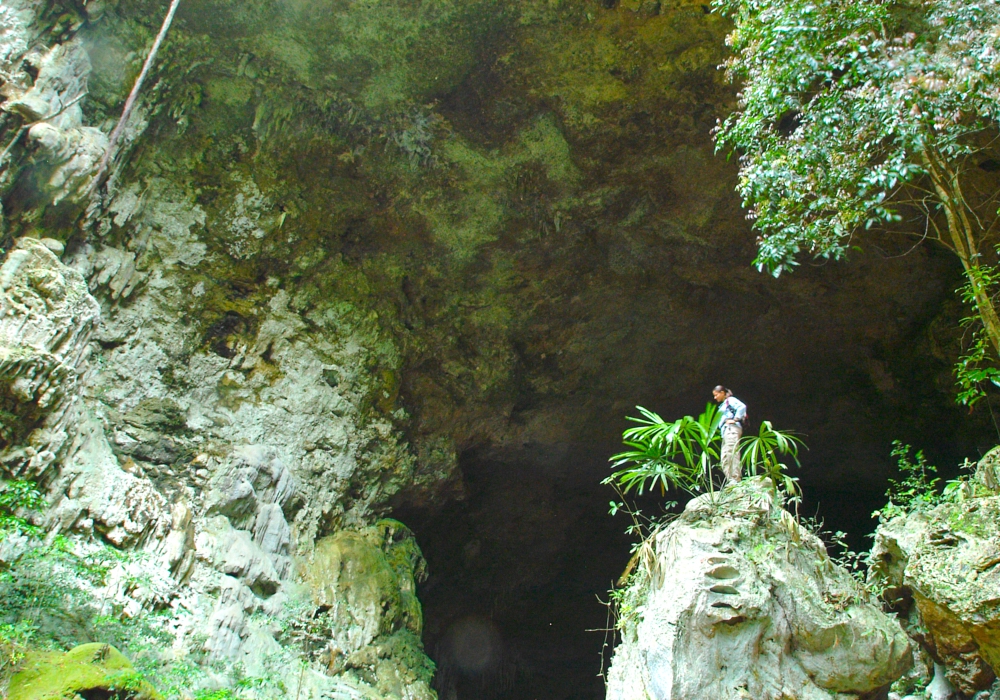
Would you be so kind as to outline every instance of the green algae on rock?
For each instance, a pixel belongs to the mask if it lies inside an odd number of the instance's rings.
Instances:
[[[8,700],[67,700],[80,697],[115,697],[121,700],[162,700],[161,695],[138,675],[131,662],[113,646],[100,643],[92,643],[79,646],[67,652],[43,651],[29,651],[21,663],[21,670],[13,676],[10,682]]]
[[[375,687],[384,697],[401,697],[425,700],[435,697],[429,687],[435,668],[424,654],[420,643],[423,621],[420,603],[416,596],[416,584],[424,575],[424,561],[411,532],[398,521],[380,520],[373,526],[357,531],[341,531],[318,541],[310,555],[299,563],[300,575],[320,613],[314,618],[313,629],[329,640],[321,652],[321,657],[332,675],[355,677],[357,682]]]

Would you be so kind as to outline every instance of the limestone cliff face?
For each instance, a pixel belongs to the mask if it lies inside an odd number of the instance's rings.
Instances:
[[[714,156],[707,134],[734,92],[720,80],[725,25],[696,2],[554,0],[409,2],[214,0],[185,3],[114,157],[107,186],[93,192],[95,169],[165,7],[149,0],[12,0],[0,6],[0,185],[5,311],[1,311],[2,460],[7,474],[39,479],[51,504],[41,524],[84,542],[96,540],[155,558],[155,590],[119,596],[122,609],[170,608],[176,654],[229,669],[211,682],[225,686],[238,666],[253,674],[277,667],[287,686],[336,696],[425,697],[429,672],[412,585],[421,565],[408,536],[379,520],[396,504],[431,506],[463,495],[456,454],[478,446],[520,450],[538,441],[558,449],[621,412],[615,395],[645,389],[652,375],[673,398],[688,391],[706,366],[779,368],[787,390],[802,383],[772,348],[857,347],[879,392],[895,395],[891,373],[865,353],[906,340],[903,327],[925,317],[936,292],[922,283],[934,266],[918,254],[893,267],[847,271],[836,286],[803,278],[777,292],[747,267],[753,243],[732,192],[733,168]],[[745,353],[719,337],[709,310],[744,323]],[[801,323],[818,298],[825,302],[823,323]],[[804,327],[805,339],[781,331]]]
[[[945,664],[948,679],[957,689],[970,696],[990,687],[1000,666],[1000,535],[997,530],[1000,522],[1000,498],[997,494],[996,471],[1000,450],[995,449],[981,461],[970,489],[978,492],[958,502],[944,503],[930,510],[913,512],[879,524],[872,554],[876,564],[875,573],[884,578],[889,587],[886,598],[894,601],[906,623],[907,630],[930,654],[936,662]]]
[[[723,491],[714,502],[709,494],[693,500],[678,519],[657,533],[640,552],[642,559],[619,605],[622,640],[616,648],[608,678],[608,700],[648,697],[657,700],[775,700],[787,698],[810,700],[875,697],[913,664],[910,643],[898,624],[867,599],[856,581],[842,568],[831,562],[820,540],[798,525],[792,516],[776,504],[767,483],[753,479]]]
[[[3,339],[4,463],[8,474],[45,483],[51,504],[38,523],[82,543],[93,537],[142,554],[143,588],[126,587],[114,576],[92,590],[93,599],[133,617],[149,606],[170,612],[158,620],[180,657],[193,656],[295,689],[305,697],[332,692],[420,700],[434,696],[428,685],[434,668],[421,651],[422,608],[415,596],[415,579],[423,573],[423,559],[404,525],[386,521],[365,529],[360,523],[317,542],[293,538],[293,524],[316,528],[315,521],[297,520],[311,495],[308,479],[298,479],[273,441],[226,443],[225,451],[206,452],[208,431],[148,441],[140,450],[141,439],[182,420],[178,404],[163,396],[137,403],[127,424],[131,433],[109,433],[99,411],[102,404],[78,394],[100,371],[87,363],[87,340],[100,311],[79,273],[61,264],[45,243],[21,238],[0,270],[4,291]],[[31,657],[33,684],[60,675],[44,668],[49,657]],[[14,544],[3,552],[4,564],[17,567],[27,544]],[[175,456],[187,449],[189,465],[178,473]],[[294,661],[323,660],[310,670]],[[158,649],[167,665],[172,652]],[[87,582],[61,584],[85,588]]]
[[[36,478],[44,475],[53,462],[64,456],[77,416],[74,407],[79,398],[80,378],[91,350],[88,340],[100,315],[99,304],[89,295],[83,276],[60,264],[55,254],[63,250],[59,241],[25,239],[9,254],[0,270],[0,375],[3,387],[2,438],[6,446],[0,458],[10,473]]]

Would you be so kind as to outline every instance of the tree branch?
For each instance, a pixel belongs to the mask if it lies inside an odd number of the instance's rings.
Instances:
[[[171,4],[161,26],[161,28],[127,99],[121,116],[110,136],[108,146],[91,186],[91,195],[95,193],[102,185],[117,144],[133,111],[137,97],[157,55],[159,49],[168,32],[181,0],[172,0]]]

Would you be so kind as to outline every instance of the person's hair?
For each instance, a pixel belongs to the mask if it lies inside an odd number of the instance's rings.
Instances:
[[[724,393],[728,396],[732,394],[731,390],[722,385],[717,385],[713,390],[713,392],[720,392]]]

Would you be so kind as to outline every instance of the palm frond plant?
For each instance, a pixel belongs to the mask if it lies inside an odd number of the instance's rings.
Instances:
[[[669,423],[657,414],[640,406],[636,407],[643,417],[627,419],[640,424],[623,432],[623,442],[630,449],[610,457],[613,473],[601,482],[618,487],[626,495],[634,489],[639,496],[658,487],[662,495],[670,488],[679,488],[693,495],[712,489],[711,469],[719,458],[718,409],[709,403],[698,419],[688,415]]]
[[[721,437],[719,429],[720,414],[716,406],[709,403],[699,417],[685,416],[674,421],[665,421],[660,415],[640,406],[636,406],[642,417],[627,418],[638,425],[623,432],[623,442],[629,449],[610,457],[613,473],[601,482],[614,486],[623,497],[634,490],[638,496],[658,489],[664,496],[670,488],[678,488],[692,495],[714,491],[711,469],[719,464]],[[782,461],[787,455],[798,465],[798,451],[805,444],[794,433],[776,430],[770,421],[763,421],[758,434],[744,437],[740,444],[743,464],[748,474],[769,476],[776,489],[780,488],[794,503],[802,496],[796,480],[786,473],[787,465]]]
[[[797,466],[801,466],[798,457],[799,447],[805,447],[804,442],[792,432],[775,430],[770,421],[764,420],[761,424],[758,434],[743,437],[740,442],[741,459],[746,473],[754,475],[762,474],[770,479],[774,487],[783,491],[791,502],[798,504],[801,499],[801,491],[797,479],[787,474],[787,465],[781,461],[784,455],[790,457]]]

